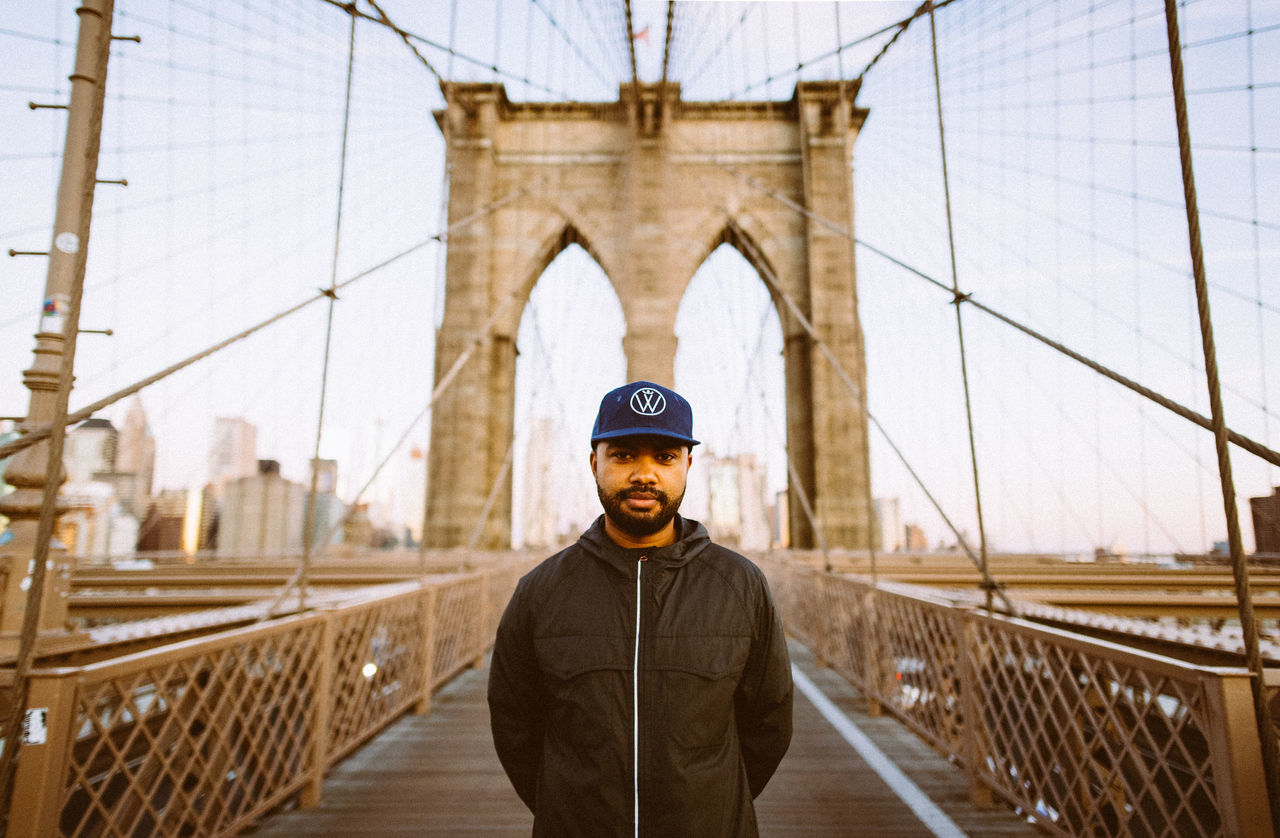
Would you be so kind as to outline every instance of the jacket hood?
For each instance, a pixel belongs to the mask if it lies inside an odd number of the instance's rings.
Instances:
[[[700,554],[712,543],[708,531],[700,522],[677,515],[673,518],[678,539],[672,544],[659,548],[625,548],[612,541],[605,532],[605,517],[602,513],[592,525],[579,538],[578,543],[588,554],[605,559],[622,568],[629,568],[634,562],[636,552],[647,552],[650,561],[656,561],[670,567],[683,566]]]

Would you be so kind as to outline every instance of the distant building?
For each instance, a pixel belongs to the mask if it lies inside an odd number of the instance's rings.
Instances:
[[[304,515],[307,487],[280,477],[278,461],[262,460],[259,464],[259,473],[230,480],[224,485],[222,505],[218,526],[217,551],[219,555],[234,554],[288,553],[301,551]]]
[[[61,489],[67,508],[57,534],[73,556],[80,558],[102,557],[132,552],[139,529],[138,521],[145,509],[154,462],[154,443],[146,432],[145,416],[140,416],[141,405],[136,402],[126,420],[126,432],[121,432],[107,419],[91,418],[68,432],[64,449],[64,464],[67,480]]]
[[[92,481],[95,474],[114,472],[118,442],[118,431],[108,419],[89,418],[68,432],[65,439],[63,460],[68,483],[87,483]]]
[[[153,490],[156,449],[155,439],[150,430],[140,398],[135,397],[126,414],[123,425],[118,434],[115,468],[116,475],[122,475],[114,481],[117,495],[123,509],[133,516],[140,517]]]
[[[527,442],[524,478],[523,531],[522,542],[525,547],[545,548],[557,542],[559,500],[557,496],[554,470],[559,449],[555,421],[547,417],[540,417],[532,421]]]
[[[914,524],[907,524],[904,529],[905,539],[905,550],[908,552],[924,552],[928,550],[928,541],[922,528]]]
[[[209,457],[209,482],[219,489],[228,481],[256,475],[259,471],[256,449],[257,431],[255,426],[238,417],[216,417]]]
[[[741,454],[731,457],[711,456],[705,459],[708,477],[709,493],[707,527],[715,539],[737,549],[767,549],[771,542],[771,530],[765,497],[764,476],[753,454]]]
[[[788,490],[782,489],[776,493],[773,509],[772,546],[776,548],[786,548],[790,546],[789,520],[789,501]]]
[[[874,505],[876,524],[877,549],[887,552],[898,552],[903,550],[906,533],[900,519],[900,502],[898,498],[878,498],[873,501]]]
[[[1272,495],[1268,496],[1250,498],[1250,505],[1255,541],[1255,552],[1280,554],[1280,487],[1274,487]]]
[[[180,552],[195,553],[200,547],[200,534],[203,516],[204,494],[201,490],[173,489],[160,491],[148,504],[146,515],[139,528],[138,552]]]
[[[336,459],[318,459],[313,461],[316,472],[317,493],[312,528],[312,546],[318,546],[327,533],[329,545],[343,543],[345,536],[345,527],[340,524],[347,515],[347,507],[337,496],[336,491],[338,472]],[[304,505],[304,521],[306,513]]]

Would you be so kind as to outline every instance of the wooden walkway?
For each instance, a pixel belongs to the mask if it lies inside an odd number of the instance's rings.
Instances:
[[[508,784],[491,745],[485,696],[487,670],[469,670],[436,695],[430,716],[406,716],[335,769],[325,781],[323,803],[312,810],[280,812],[248,833],[259,838],[301,838],[335,836],[529,836],[533,818]],[[855,836],[862,838],[927,838],[936,834],[921,821],[803,695],[796,692],[794,742],[773,780],[755,804],[764,838]],[[969,805],[964,775],[889,716],[868,717],[858,694],[836,674],[816,667],[805,648],[792,644],[793,661],[847,717],[899,767],[965,835],[978,836],[1036,836],[1039,832],[1006,809],[978,810]]]

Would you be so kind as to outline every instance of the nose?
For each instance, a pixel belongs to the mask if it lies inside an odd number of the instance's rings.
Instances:
[[[657,483],[654,465],[653,458],[644,456],[638,456],[633,461],[630,477],[630,483],[640,485],[653,485]]]

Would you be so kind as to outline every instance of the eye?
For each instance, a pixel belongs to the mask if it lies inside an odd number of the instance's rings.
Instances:
[[[667,464],[675,462],[678,456],[673,452],[662,452],[657,455],[656,459],[660,462]]]

